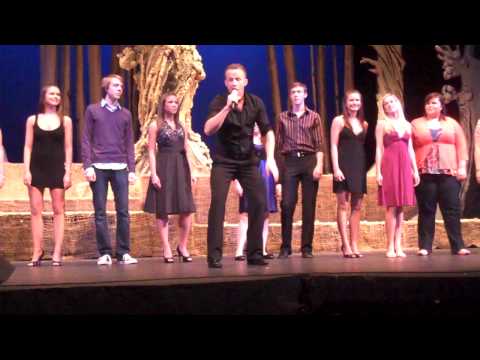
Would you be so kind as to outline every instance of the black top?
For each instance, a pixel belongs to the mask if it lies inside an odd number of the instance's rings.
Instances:
[[[65,151],[64,147],[65,141],[65,134],[63,120],[58,127],[52,130],[44,130],[39,127],[38,122],[38,115],[36,115],[33,131],[33,140],[30,165],[30,169],[32,177],[31,185],[40,189],[45,188],[63,188],[63,178],[65,174]]]
[[[351,129],[345,126],[339,134],[338,147],[338,164],[345,177],[345,181],[340,182],[333,180],[333,192],[338,193],[344,191],[352,193],[364,194],[367,193],[366,176],[367,171],[366,164],[366,156],[364,147],[366,136],[365,128],[359,133],[355,135]]]
[[[225,119],[224,123],[216,134],[216,146],[213,158],[214,163],[244,163],[257,162],[258,160],[255,155],[255,149],[253,143],[253,133],[254,125],[256,122],[263,137],[271,128],[263,101],[259,97],[245,92],[244,97],[244,105],[241,111],[237,110],[231,110]],[[216,115],[226,105],[228,94],[217,95],[209,105],[208,119]]]

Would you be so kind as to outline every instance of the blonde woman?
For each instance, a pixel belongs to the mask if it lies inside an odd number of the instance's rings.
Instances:
[[[386,256],[390,258],[397,257],[407,257],[402,247],[401,233],[404,216],[403,207],[415,205],[415,198],[414,187],[420,182],[413,149],[411,125],[405,118],[401,104],[398,98],[392,94],[386,94],[381,101],[385,115],[384,119],[379,120],[376,129],[376,170],[378,187],[378,205],[386,207],[386,219],[387,251]]]

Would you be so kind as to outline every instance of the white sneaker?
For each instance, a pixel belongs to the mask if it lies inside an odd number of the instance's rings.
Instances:
[[[138,260],[132,257],[127,253],[128,254],[124,254],[122,257],[121,263],[124,264],[134,264],[138,263]]]
[[[112,259],[110,255],[106,254],[104,255],[99,257],[97,261],[97,265],[112,265]]]

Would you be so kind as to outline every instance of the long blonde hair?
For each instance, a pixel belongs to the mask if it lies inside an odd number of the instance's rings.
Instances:
[[[410,130],[409,122],[405,119],[403,108],[400,101],[397,96],[391,93],[386,93],[382,98],[381,102],[382,104],[384,116],[383,120],[384,122],[384,132],[388,134],[394,131],[395,129],[394,125],[394,121],[402,123],[401,124],[408,133]],[[395,119],[388,116],[385,110],[384,102],[387,97],[393,97],[398,104],[398,117]]]

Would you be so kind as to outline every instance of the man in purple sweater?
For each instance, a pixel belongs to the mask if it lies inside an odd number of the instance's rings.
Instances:
[[[93,200],[95,212],[96,238],[99,255],[97,265],[112,265],[112,249],[108,229],[106,211],[106,205],[109,181],[113,191],[117,218],[116,245],[116,257],[119,263],[128,264],[134,264],[139,261],[129,255],[130,245],[128,199],[128,185],[136,182],[132,125],[132,118],[129,110],[121,106],[118,101],[123,93],[124,82],[121,76],[113,74],[102,79],[102,86],[105,96],[100,103],[88,105],[85,115],[85,126],[82,139],[82,159],[86,177],[90,184],[93,194]]]

